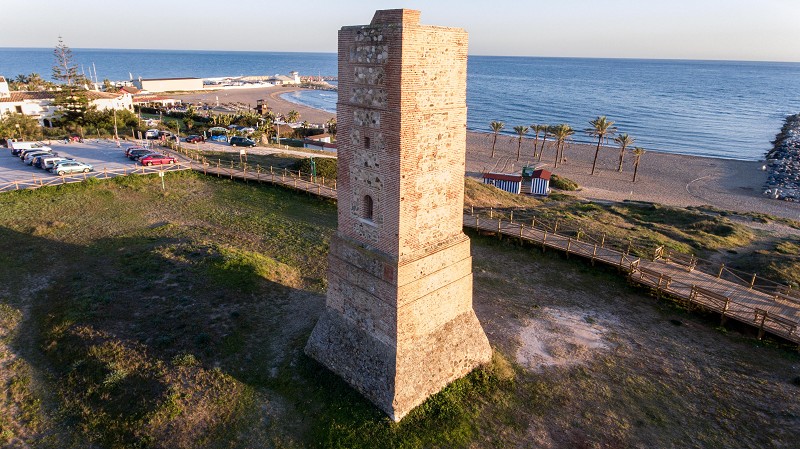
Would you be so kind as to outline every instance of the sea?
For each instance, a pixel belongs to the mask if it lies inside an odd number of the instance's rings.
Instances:
[[[562,58],[483,56],[471,55],[468,60],[467,90],[468,130],[490,133],[489,122],[497,120],[505,123],[505,134],[512,135],[514,125],[569,123],[576,131],[574,142],[591,142],[592,138],[584,132],[592,118],[605,114],[620,130],[634,137],[637,145],[655,151],[751,161],[763,159],[787,115],[800,112],[800,63],[674,60]],[[73,49],[74,63],[86,74],[96,72],[98,79],[123,80],[160,77],[210,77],[287,74],[294,69],[304,75],[336,76],[337,60],[335,53],[84,49]],[[52,48],[0,48],[0,74],[12,79],[19,74],[40,73],[45,79],[51,76],[53,61]],[[286,95],[287,100],[334,112],[338,95],[331,91],[303,91]]]

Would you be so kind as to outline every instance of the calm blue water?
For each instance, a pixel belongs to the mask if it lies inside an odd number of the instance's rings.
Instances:
[[[787,114],[800,112],[800,63],[683,61],[470,56],[468,75],[468,129],[487,132],[490,120],[504,121],[508,132],[517,125],[568,123],[578,130],[586,129],[589,120],[599,115],[606,115],[637,140],[637,144],[651,150],[734,159],[755,160],[762,159]],[[294,69],[305,75],[337,75],[336,55],[331,53],[300,53],[73,49],[75,62],[88,70],[94,61],[100,79],[124,80],[133,77],[167,77],[188,76],[205,77],[287,73]],[[53,61],[51,49],[0,49],[0,74],[10,77],[23,73],[37,72],[49,78]],[[335,112],[336,93],[322,91],[294,93],[287,99]],[[584,133],[576,133],[575,141],[591,141]]]

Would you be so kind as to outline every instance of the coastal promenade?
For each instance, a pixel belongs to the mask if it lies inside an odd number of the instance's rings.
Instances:
[[[596,240],[579,231],[552,229],[540,221],[528,224],[493,218],[471,211],[464,214],[464,227],[503,238],[511,238],[539,246],[544,250],[550,249],[564,252],[568,256],[578,256],[594,264],[599,263],[616,268],[633,283],[652,290],[658,297],[667,296],[674,298],[690,309],[699,309],[719,313],[723,324],[730,319],[752,326],[757,330],[760,339],[768,332],[800,345],[800,291],[754,276],[748,279],[722,265],[713,266],[690,255],[675,253],[660,247],[648,259],[633,255],[630,248],[624,249],[607,246],[603,240]],[[193,169],[206,175],[259,183],[268,183],[335,200],[337,196],[336,181],[300,172],[245,164],[210,162],[196,158],[187,164]]]
[[[763,170],[764,162],[735,160],[648,151],[642,158],[636,183],[632,183],[633,157],[629,154],[625,156],[622,172],[617,172],[619,149],[612,146],[602,146],[594,176],[590,175],[595,146],[572,142],[567,143],[564,155],[567,161],[554,169],[555,148],[550,139],[545,144],[543,157],[533,157],[534,138],[524,137],[521,147],[521,157],[517,160],[516,155],[518,141],[516,137],[501,134],[497,139],[495,157],[490,157],[493,137],[489,132],[467,131],[466,175],[478,180],[485,171],[519,172],[524,165],[535,165],[576,181],[581,189],[569,194],[592,201],[621,201],[628,200],[650,202],[677,207],[704,206],[743,213],[756,213],[796,220],[800,220],[800,202],[791,203],[767,198],[763,195],[768,177],[767,171]],[[237,91],[235,101],[255,104],[258,98],[266,98],[272,111],[285,114],[292,110],[299,111],[301,119],[320,124],[335,118],[335,114],[285,100],[281,95],[300,89],[295,86],[277,89],[252,89]],[[571,124],[578,129],[588,126],[588,122]],[[187,95],[178,97],[185,101],[199,100]]]

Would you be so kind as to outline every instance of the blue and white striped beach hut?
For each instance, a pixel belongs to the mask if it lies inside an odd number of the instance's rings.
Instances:
[[[550,192],[549,183],[552,173],[546,170],[541,169],[533,171],[531,178],[531,189],[530,193],[536,195],[548,195]]]
[[[518,175],[495,173],[483,173],[483,183],[486,184],[492,185],[502,190],[516,194],[521,194],[521,189],[523,177]]]

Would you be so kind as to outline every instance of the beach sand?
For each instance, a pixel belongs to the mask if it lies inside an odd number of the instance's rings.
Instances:
[[[567,163],[554,168],[555,150],[548,141],[541,163],[532,158],[533,138],[523,139],[520,161],[516,160],[517,138],[506,135],[498,136],[494,159],[490,157],[492,137],[489,133],[467,132],[466,175],[478,179],[484,171],[519,172],[522,166],[534,163],[576,182],[582,187],[579,191],[570,193],[582,198],[598,201],[617,201],[630,200],[651,202],[680,207],[707,205],[726,210],[763,213],[800,221],[800,204],[769,199],[762,195],[767,174],[761,169],[764,163],[682,155],[649,151],[642,156],[636,183],[632,182],[634,156],[628,152],[625,157],[624,169],[622,173],[616,171],[619,151],[616,147],[602,147],[594,176],[590,174],[595,146],[583,144],[568,144],[564,152]],[[328,112],[293,103],[279,97],[283,94],[294,91],[298,87],[277,87],[271,88],[223,91],[177,96],[185,102],[213,102],[218,95],[220,102],[238,102],[255,106],[257,99],[265,99],[270,109],[277,113],[285,114],[294,109],[300,113],[301,119],[314,123],[323,123],[336,115]],[[585,124],[572,124],[577,130],[588,126],[588,118]]]

